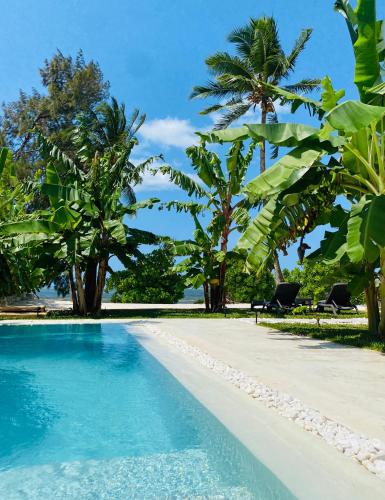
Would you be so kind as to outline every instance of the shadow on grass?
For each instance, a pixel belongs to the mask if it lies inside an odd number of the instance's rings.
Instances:
[[[323,324],[318,327],[317,325],[283,323],[271,325],[270,323],[265,323],[261,322],[260,325],[294,335],[332,342],[336,344],[360,348],[365,348],[385,353],[385,341],[376,336],[369,333],[367,328],[360,326]],[[326,343],[318,346],[303,346],[304,349],[336,348],[337,347]]]

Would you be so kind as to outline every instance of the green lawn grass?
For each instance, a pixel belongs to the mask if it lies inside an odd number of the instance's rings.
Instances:
[[[303,336],[317,339],[331,341],[340,344],[362,348],[366,348],[382,352],[385,352],[385,341],[375,336],[370,334],[365,326],[341,325],[322,324],[319,326],[312,324],[302,324],[282,323],[278,324],[264,323],[262,320],[259,324],[263,326],[286,332],[290,334]]]
[[[196,309],[171,309],[132,309],[103,310],[101,316],[94,319],[106,319],[110,318],[125,319],[181,318],[202,319],[240,318],[250,317],[251,318],[255,317],[255,313],[248,309],[228,309],[226,313],[206,313],[204,308]],[[46,315],[40,314],[18,314],[0,315],[0,320],[6,321],[12,319],[27,319],[32,320],[37,319],[41,320],[48,319],[83,319],[75,315],[70,311],[49,311]],[[287,316],[268,313],[258,313],[258,319],[273,317],[301,318],[310,319],[317,316],[325,319],[335,317],[330,313],[315,314],[310,312],[305,314],[287,314]],[[365,317],[365,314],[345,313],[342,317]]]

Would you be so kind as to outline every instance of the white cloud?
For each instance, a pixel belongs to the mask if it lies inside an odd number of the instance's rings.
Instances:
[[[185,148],[197,143],[198,138],[195,133],[196,130],[189,120],[169,117],[161,119],[154,119],[143,124],[140,130],[140,134],[146,141],[168,147],[172,146],[180,148]]]
[[[146,192],[153,191],[151,192],[178,190],[180,188],[174,184],[171,180],[169,175],[158,172],[154,175],[147,169],[142,176],[142,183],[135,186],[134,189],[135,192]],[[197,175],[185,172],[183,172],[195,181],[201,184],[201,181]],[[142,158],[136,158],[131,161],[136,165],[143,162],[146,159]],[[162,164],[159,162],[155,162],[148,168],[156,168]]]
[[[142,183],[134,187],[134,192],[162,191],[166,191],[176,189],[176,186],[171,182],[170,177],[159,172],[153,175],[149,172],[143,174],[143,179]]]

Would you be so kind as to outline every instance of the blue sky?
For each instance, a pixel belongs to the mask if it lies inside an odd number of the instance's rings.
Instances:
[[[336,88],[345,88],[347,97],[357,97],[352,83],[353,59],[350,42],[343,19],[333,11],[333,0],[243,0],[239,3],[231,0],[103,0],[14,0],[2,3],[2,43],[0,47],[0,85],[2,102],[16,99],[20,88],[28,92],[34,87],[40,88],[38,69],[58,48],[64,53],[74,55],[81,48],[87,61],[92,58],[99,63],[106,79],[111,82],[111,94],[126,104],[128,110],[137,107],[148,115],[140,137],[141,144],[134,156],[139,159],[162,152],[168,163],[187,172],[192,172],[183,150],[195,140],[194,131],[211,127],[213,121],[208,117],[202,117],[197,113],[209,102],[188,100],[193,85],[203,83],[209,78],[204,62],[207,56],[218,50],[232,50],[225,38],[233,28],[245,24],[249,18],[272,14],[276,17],[283,46],[288,51],[302,28],[314,28],[312,39],[299,61],[293,80],[330,75]],[[151,210],[142,212],[132,224],[138,227],[179,238],[191,237],[192,225],[188,216]],[[183,192],[173,189],[166,178],[147,178],[136,194],[140,200],[154,195],[165,200],[183,199]],[[291,116],[284,109],[279,120],[312,122],[304,111]],[[296,247],[282,261],[284,266],[293,267],[296,262]],[[322,231],[318,231],[307,239],[315,250]]]

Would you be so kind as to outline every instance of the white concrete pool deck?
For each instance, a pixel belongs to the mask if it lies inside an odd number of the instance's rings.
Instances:
[[[268,328],[237,320],[165,320],[152,320],[179,338],[199,348],[235,368],[239,369],[258,380],[278,390],[292,395],[331,418],[348,426],[361,433],[373,436],[385,441],[385,356],[378,352],[347,347],[329,342],[291,335]]]
[[[291,394],[339,422],[372,437],[384,437],[385,401],[383,397],[385,358],[375,353],[352,349],[339,348],[327,343],[299,338],[235,320],[153,320],[150,329],[138,329],[141,342],[254,453],[301,499],[367,499],[384,498],[385,483],[348,457],[331,447],[322,440],[303,430],[271,409],[231,385],[160,337],[151,334],[151,328],[155,328],[187,343],[277,389]],[[375,367],[368,366],[373,362]]]

